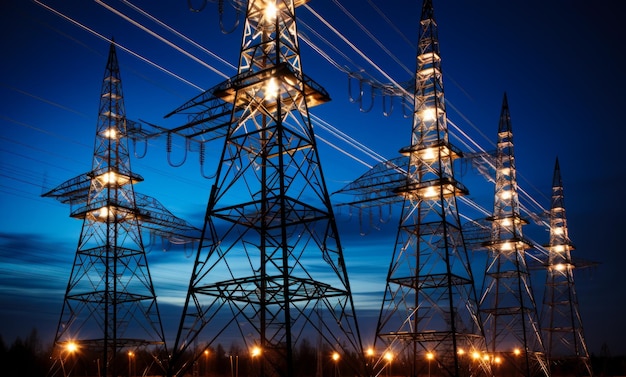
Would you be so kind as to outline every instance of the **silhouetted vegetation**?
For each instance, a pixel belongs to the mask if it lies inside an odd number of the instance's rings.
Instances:
[[[36,329],[33,329],[29,335],[23,339],[18,337],[8,346],[0,333],[0,375],[4,377],[46,377],[53,366],[52,346],[43,346]],[[236,345],[232,345],[227,349],[219,344],[208,349],[208,353],[202,355],[188,372],[189,375],[218,377],[245,376],[254,376],[258,374],[258,360],[254,360],[247,351]],[[296,363],[295,375],[304,377],[315,376],[317,368],[322,368],[323,375],[332,375],[347,376],[352,375],[347,365],[340,362],[336,364],[329,358],[320,358],[315,345],[305,339],[294,352]],[[613,356],[604,347],[600,355],[591,355],[591,362],[595,377],[626,376],[626,356]],[[163,375],[163,371],[154,362],[154,357],[139,351],[133,355],[131,372],[128,368],[128,361],[123,362],[124,370],[118,371],[121,376],[125,376],[129,373],[136,376],[145,375]],[[99,361],[96,354],[85,350],[79,356],[67,361],[66,367],[71,368],[72,376],[97,376],[100,369]],[[580,372],[567,363],[552,363],[552,375],[556,377],[567,376],[581,376]],[[393,371],[394,376],[405,376],[402,363],[399,363]],[[329,355],[331,350],[325,349],[320,354]],[[118,356],[127,358],[126,353]]]

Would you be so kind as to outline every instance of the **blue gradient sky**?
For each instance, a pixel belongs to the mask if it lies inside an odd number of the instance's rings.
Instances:
[[[626,322],[621,319],[626,311],[626,275],[620,270],[626,261],[622,239],[625,206],[619,189],[626,176],[621,149],[626,131],[619,116],[625,99],[624,46],[626,42],[625,5],[609,0],[590,3],[581,1],[435,1],[449,119],[486,150],[494,149],[502,95],[507,91],[512,118],[519,184],[536,202],[524,201],[534,214],[548,208],[554,162],[559,157],[565,188],[565,202],[575,257],[600,262],[596,267],[577,270],[576,284],[589,349],[597,354],[605,341],[613,354],[626,354],[626,347],[620,335],[626,334]],[[36,328],[45,339],[53,337],[82,222],[69,218],[68,207],[40,196],[43,191],[90,169],[101,84],[109,43],[33,1],[7,0],[0,5],[2,51],[0,89],[0,206],[5,214],[0,220],[0,333],[7,342]],[[185,119],[162,117],[187,100],[235,73],[241,38],[241,25],[231,35],[220,32],[217,4],[209,2],[202,12],[189,12],[186,0],[163,2],[136,0],[131,2],[222,58],[217,58],[153,22],[122,1],[109,0],[105,2],[196,56],[191,58],[95,2],[48,0],[41,2],[143,57],[118,48],[127,116],[174,128]],[[392,58],[331,0],[313,0],[308,5],[356,45],[380,71],[360,57],[308,9],[298,8],[299,29],[341,65],[384,81],[407,82],[415,65],[415,50],[421,2],[398,0],[347,0],[340,2],[396,59]],[[392,116],[384,116],[382,98],[376,95],[371,111],[365,112],[349,100],[348,77],[301,41],[303,71],[327,89],[334,101],[312,109],[313,114],[390,160],[410,141],[410,120],[402,116],[397,100]],[[340,234],[365,339],[375,331],[367,319],[378,310],[397,225],[398,207],[359,221],[359,214],[337,208]],[[164,140],[150,140],[145,157],[132,159],[132,169],[146,179],[135,190],[155,197],[172,211],[200,228],[212,180],[203,178],[197,152],[188,154],[186,163],[177,169],[169,165]],[[177,250],[157,242],[148,246],[150,267],[169,338],[173,337],[191,268],[191,249]],[[316,127],[322,165],[330,193],[334,192],[367,171],[377,160],[349,146],[323,127]],[[456,173],[474,201],[490,211],[493,203],[493,186],[466,164],[459,164]],[[532,223],[525,228],[526,234],[541,245],[549,242],[547,230]],[[212,174],[222,145],[215,141],[206,156],[205,174]],[[480,254],[475,254],[474,273],[480,281],[485,267]],[[171,158],[175,163],[184,157],[181,140],[176,140]],[[543,274],[538,272],[534,291],[540,304],[543,291]],[[348,59],[321,42],[311,28],[332,42]],[[236,16],[228,6],[223,22],[228,29]],[[370,4],[375,4],[393,22],[392,28]],[[481,214],[463,207],[467,217],[478,218]],[[334,148],[345,149],[363,164]],[[368,93],[361,107],[370,108]],[[349,198],[333,196],[336,203]],[[455,137],[453,143],[467,150]],[[137,145],[139,155],[146,146]]]

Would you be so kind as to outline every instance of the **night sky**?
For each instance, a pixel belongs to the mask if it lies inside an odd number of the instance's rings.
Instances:
[[[209,2],[201,12],[190,11],[186,0],[158,2],[143,0],[122,1],[46,0],[38,1],[6,0],[0,4],[1,52],[0,67],[0,205],[5,215],[0,219],[0,334],[7,343],[36,327],[44,341],[52,341],[80,232],[81,221],[69,218],[69,208],[40,194],[70,178],[90,171],[100,91],[111,36],[117,41],[127,117],[172,128],[186,122],[182,117],[162,118],[184,102],[236,73],[243,21],[228,4],[220,22],[217,3]],[[623,243],[625,203],[620,185],[626,181],[623,152],[626,125],[619,117],[625,99],[626,3],[615,1],[433,1],[438,22],[445,90],[452,142],[467,153],[468,148],[494,150],[502,96],[506,91],[512,119],[519,186],[529,195],[522,196],[522,204],[535,216],[549,209],[554,161],[559,157],[564,185],[569,233],[576,247],[573,257],[584,262],[574,275],[589,351],[598,355],[605,342],[613,355],[625,354],[626,275],[620,270],[626,261]],[[297,10],[299,32],[319,50],[300,40],[303,71],[328,90],[333,100],[312,110],[322,167],[330,193],[338,191],[382,159],[396,158],[400,149],[410,143],[411,119],[404,117],[398,99],[392,103],[365,84],[362,103],[354,103],[359,80],[349,80],[346,70],[385,84],[410,82],[414,64],[421,2],[401,0],[341,0],[313,0]],[[172,154],[166,154],[165,140],[156,139],[133,146],[132,170],[146,179],[134,189],[156,198],[175,214],[200,228],[212,180],[208,178],[218,165],[222,143],[213,142],[202,165],[196,152],[185,153],[183,140],[175,140]],[[363,314],[362,331],[364,340],[373,337],[372,314],[378,312],[397,226],[398,207],[359,219],[359,213],[337,206],[338,223],[358,315]],[[168,339],[174,337],[192,265],[193,248],[180,249],[159,241],[147,245],[148,257]],[[465,161],[456,166],[457,179],[470,189],[469,198],[490,212],[493,205],[493,186]],[[548,230],[532,222],[523,231],[539,245],[548,243]],[[534,287],[537,303],[542,304],[544,274],[537,272]],[[473,268],[480,283],[485,266],[477,251]],[[355,148],[333,128],[352,138],[370,152]],[[463,206],[462,213],[471,219],[486,215]],[[350,199],[337,194],[330,199],[337,204]],[[170,166],[185,159],[182,167]]]

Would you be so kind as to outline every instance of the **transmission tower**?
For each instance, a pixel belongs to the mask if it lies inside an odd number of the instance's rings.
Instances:
[[[534,376],[549,376],[537,315],[537,309],[531,286],[531,280],[526,258],[526,251],[532,247],[530,242],[523,237],[522,226],[527,223],[520,215],[514,153],[513,135],[507,97],[505,93],[503,100],[499,124],[496,157],[496,165],[494,211],[491,221],[491,239],[484,244],[489,249],[480,306],[489,352],[502,360],[502,368],[512,368],[515,372],[511,375]]]
[[[574,249],[569,237],[564,203],[563,186],[558,158],[557,158],[554,170],[552,189],[552,201],[550,213],[550,238],[543,311],[542,317],[548,357],[552,366],[553,376],[559,372],[567,372],[571,367],[578,376],[584,371],[589,377],[593,375],[583,331],[582,321],[578,308],[578,300],[575,288],[573,272],[575,265],[572,260],[570,252]]]
[[[129,362],[137,363],[147,371],[165,371],[159,360],[167,357],[163,329],[142,239],[141,225],[161,236],[176,234],[189,240],[198,237],[198,231],[184,221],[175,217],[154,199],[134,192],[134,184],[144,179],[131,171],[127,136],[137,124],[126,119],[119,67],[114,43],[111,43],[101,92],[92,168],[90,172],[69,180],[43,195],[71,205],[71,217],[83,220],[83,224],[54,342],[58,362],[51,370],[51,374],[72,374],[68,360],[76,360],[81,357],[91,357],[86,375],[116,376],[125,374]],[[145,360],[130,360],[143,355],[150,356]]]
[[[384,297],[376,331],[376,342],[381,341],[385,350],[379,364],[393,372],[393,363],[402,361],[409,366],[411,376],[424,375],[427,370],[437,375],[462,376],[484,372],[489,374],[490,367],[482,358],[485,342],[479,315],[474,280],[464,242],[457,205],[457,197],[468,193],[467,189],[454,178],[453,161],[461,156],[461,152],[449,142],[438,37],[432,1],[426,0],[423,4],[418,45],[416,78],[411,145],[399,151],[408,157],[408,170],[403,184],[394,191],[404,200],[394,251],[387,278]],[[469,357],[473,354],[481,356],[473,361]]]
[[[204,228],[204,239],[198,249],[175,346],[171,374],[181,375],[191,367],[184,353],[193,353],[193,360],[197,360],[205,349],[219,342],[242,342],[246,349],[245,355],[237,355],[243,368],[247,366],[262,376],[296,376],[312,373],[298,364],[296,348],[308,339],[311,344],[321,344],[322,367],[335,368],[330,351],[339,352],[342,366],[351,363],[355,374],[359,374],[362,352],[351,292],[336,224],[321,168],[308,109],[331,99],[325,90],[303,74],[297,35],[295,9],[306,1],[282,0],[248,0],[239,63],[238,74],[188,102],[173,112],[190,114],[189,123],[171,131],[197,141],[224,137],[224,147],[208,202]]]

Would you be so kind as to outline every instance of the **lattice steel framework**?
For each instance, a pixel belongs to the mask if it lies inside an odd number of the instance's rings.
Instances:
[[[409,365],[411,376],[424,375],[427,369],[438,375],[461,376],[490,372],[489,365],[480,358],[473,362],[467,358],[474,351],[481,355],[485,350],[485,341],[479,316],[473,276],[463,238],[456,197],[469,193],[467,189],[454,178],[453,161],[461,156],[461,152],[449,142],[438,36],[432,1],[425,0],[422,10],[417,57],[416,83],[411,145],[400,151],[409,157],[408,171],[403,185],[396,191],[404,200],[394,251],[387,278],[385,292],[376,332],[376,342],[385,348],[378,366],[387,367],[399,361],[387,362],[386,354]]]
[[[342,363],[352,362],[353,374],[360,374],[361,345],[346,268],[333,212],[321,169],[313,131],[309,117],[309,107],[330,100],[326,91],[303,74],[297,35],[295,8],[305,1],[283,0],[248,0],[238,72],[236,76],[179,107],[174,113],[192,113],[188,124],[172,131],[193,140],[225,137],[225,144],[207,206],[204,230],[206,240],[198,249],[174,352],[172,374],[181,374],[191,366],[184,363],[184,352],[194,353],[194,361],[200,357],[204,348],[196,348],[195,344],[208,347],[219,342],[240,342],[249,350],[258,346],[252,354],[241,356],[252,364],[256,374],[271,376],[296,376],[311,373],[298,368],[295,348],[306,339],[325,348],[326,366],[333,367],[329,351],[340,351]]]
[[[526,222],[520,215],[514,151],[513,135],[507,97],[505,93],[503,100],[499,122],[496,161],[494,212],[491,221],[491,240],[484,243],[489,251],[480,305],[489,353],[495,356],[499,356],[507,367],[514,366],[517,374],[530,377],[534,376],[549,375],[537,314],[537,308],[531,286],[531,279],[526,259],[526,251],[533,246],[523,237],[522,227]]]
[[[565,372],[571,369],[580,376],[583,372],[590,376],[593,375],[583,331],[582,321],[578,308],[578,301],[574,281],[574,265],[570,254],[574,247],[569,237],[564,200],[563,184],[558,158],[555,163],[552,187],[552,198],[550,214],[550,237],[543,311],[542,315],[547,353],[553,372],[561,369]]]
[[[131,171],[127,135],[127,127],[120,73],[115,46],[111,44],[102,86],[92,168],[90,172],[63,183],[42,196],[55,198],[71,205],[71,217],[84,220],[56,334],[54,343],[60,355],[67,356],[66,346],[75,343],[79,353],[93,352],[93,358],[98,360],[98,373],[103,376],[118,376],[126,371],[128,352],[151,355],[146,365],[158,362],[157,370],[164,371],[159,359],[166,357],[164,335],[154,289],[142,240],[140,221],[151,221],[158,225],[170,226],[183,232],[193,228],[181,220],[176,218],[155,202],[150,202],[147,197],[141,196],[141,201],[153,203],[153,208],[138,207],[133,185],[144,179]],[[96,365],[90,361],[92,373],[96,374]]]

